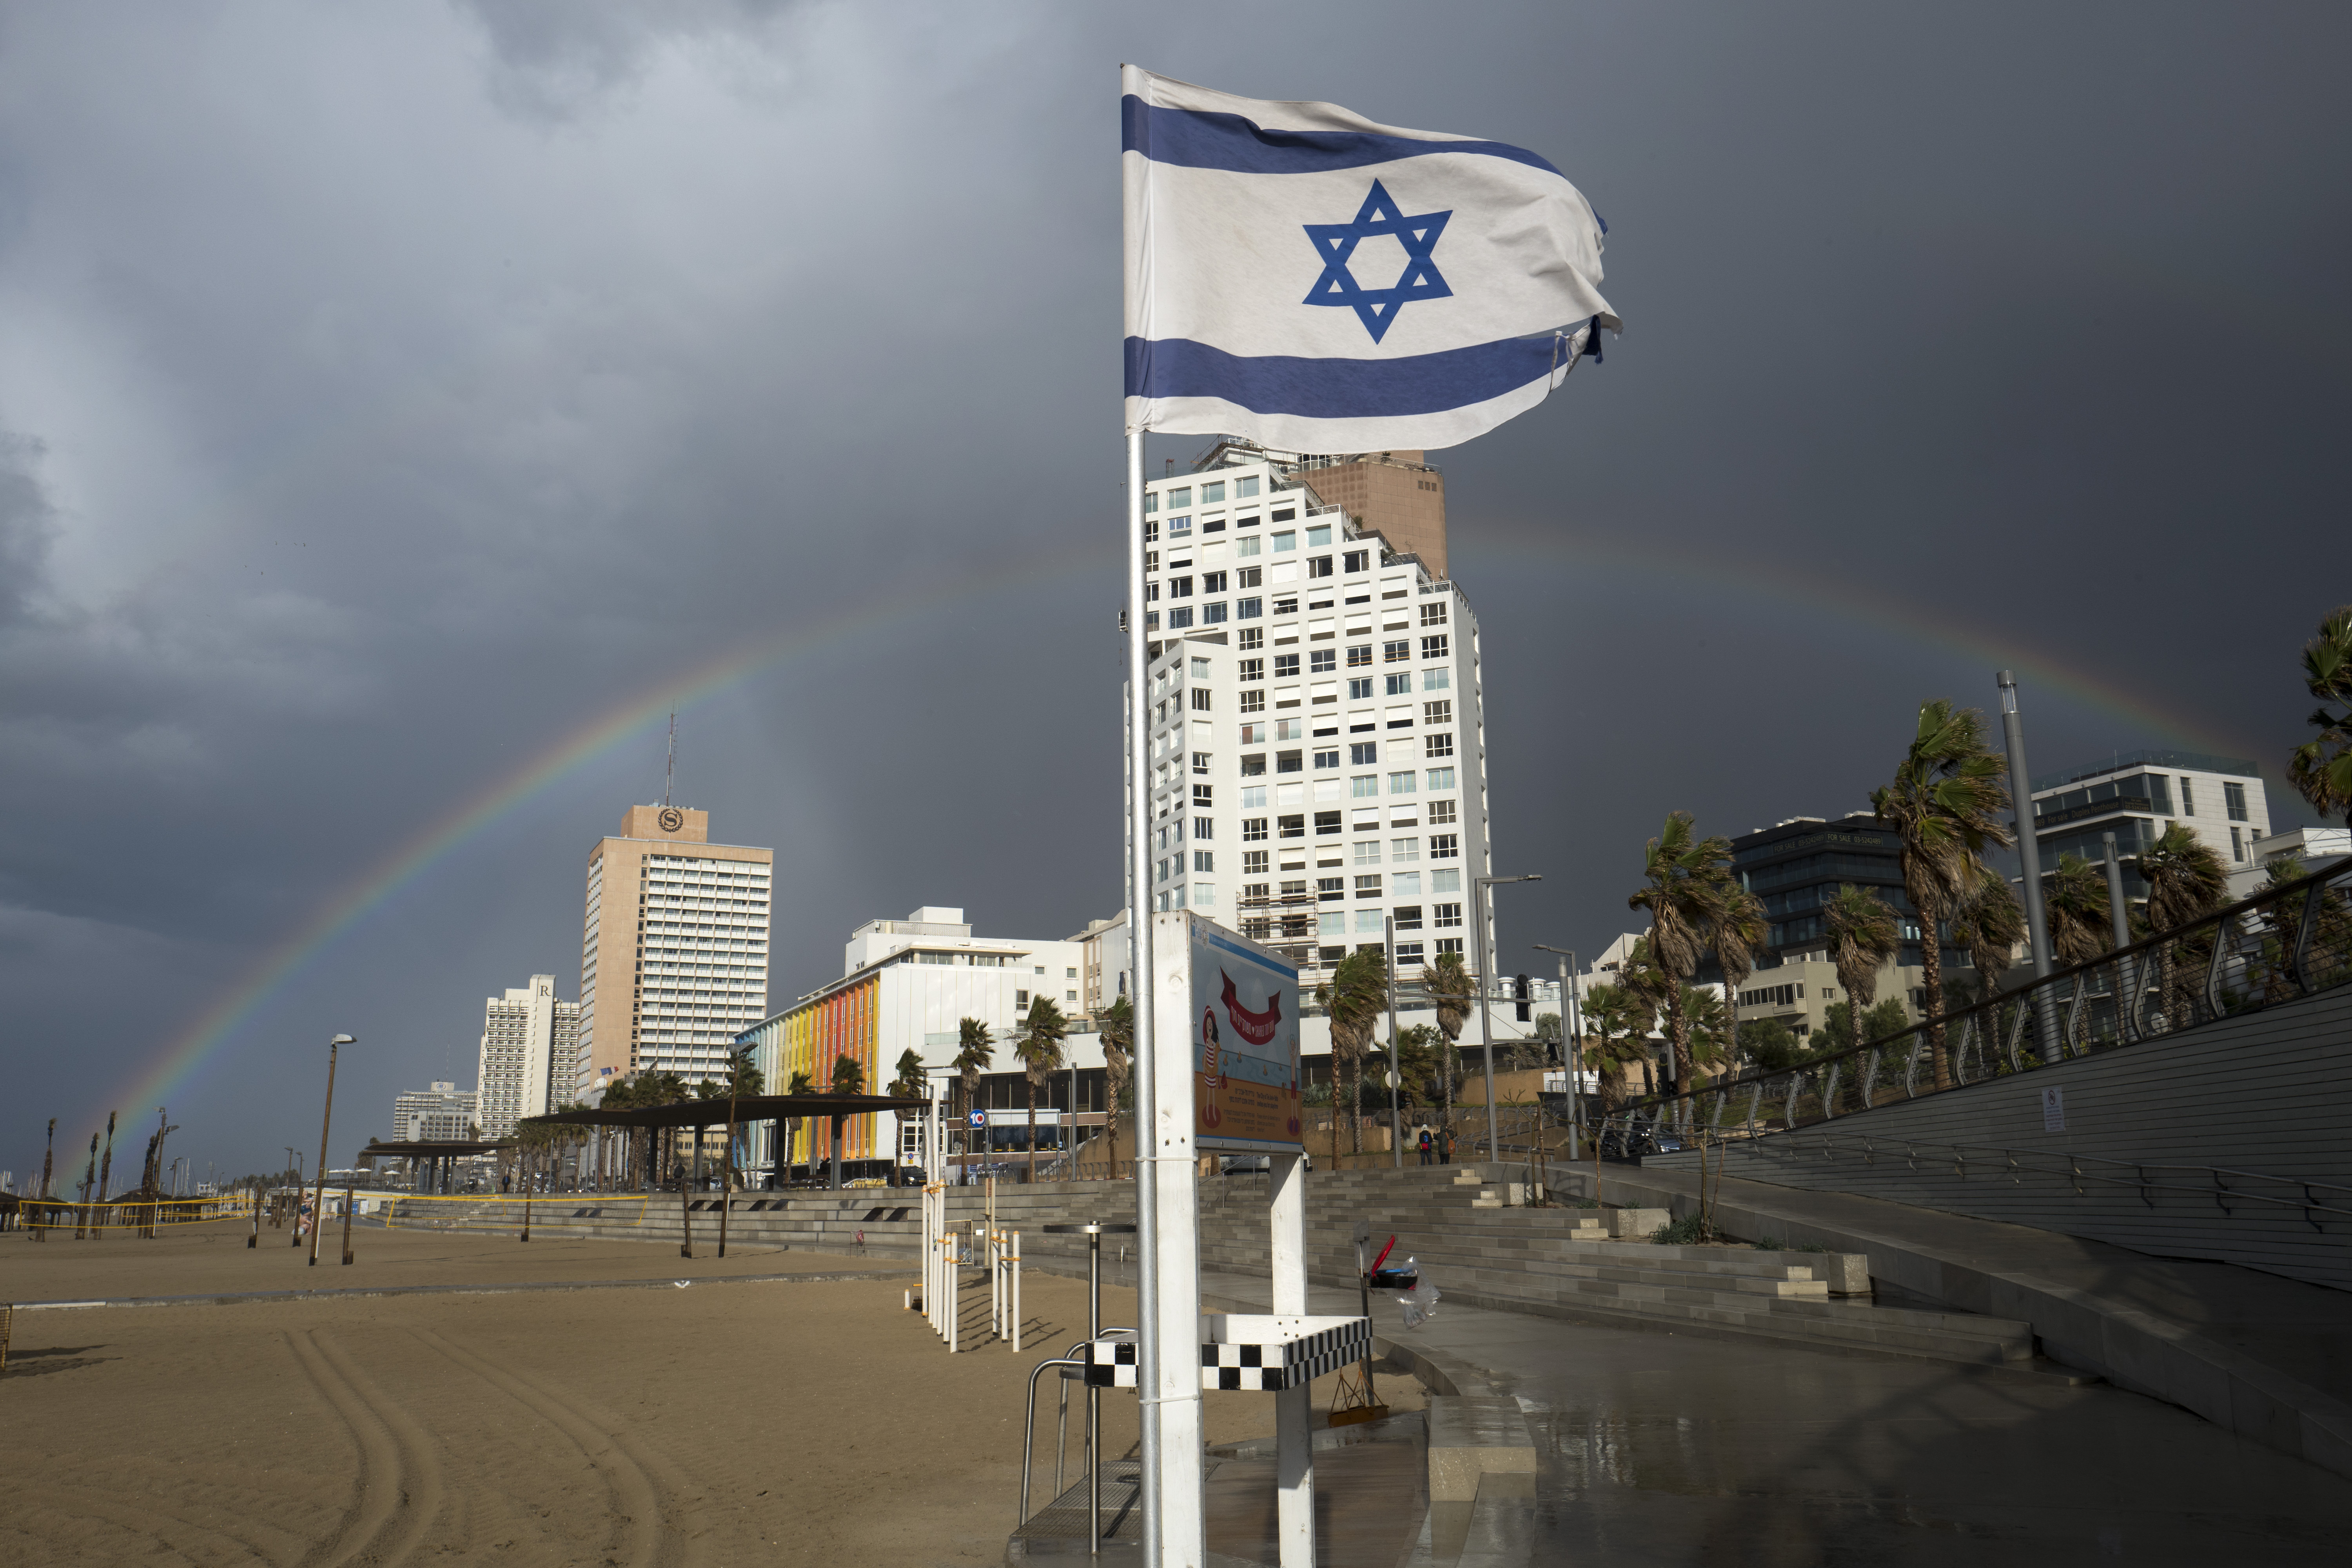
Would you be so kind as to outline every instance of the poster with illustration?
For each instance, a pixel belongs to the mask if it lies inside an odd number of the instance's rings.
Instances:
[[[1196,1144],[1202,1149],[1292,1152],[1302,1147],[1297,971],[1216,925],[1194,916],[1191,923],[1192,1021]]]

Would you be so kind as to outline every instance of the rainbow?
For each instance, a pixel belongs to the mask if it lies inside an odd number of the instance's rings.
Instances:
[[[694,668],[647,686],[567,734],[412,837],[320,906],[257,960],[103,1102],[115,1107],[165,1104],[304,968],[456,851],[476,840],[545,791],[666,716],[709,700],[775,667],[861,634],[931,614],[948,603],[1111,568],[1118,552],[1108,546],[1013,562],[877,603],[856,604],[744,640]]]
[[[949,603],[1112,567],[1118,553],[1108,541],[1102,547],[1015,562],[878,603],[856,605],[746,640],[676,676],[651,684],[574,730],[417,833],[324,902],[213,1000],[104,1103],[119,1107],[165,1104],[310,963],[443,861],[562,780],[660,720],[670,709],[688,710],[777,666],[868,630],[932,613]],[[2172,743],[2204,751],[2258,756],[2263,748],[2243,739],[2196,731],[2147,699],[2098,672],[2069,665],[2042,647],[1976,628],[1884,594],[1828,584],[1778,565],[1685,555],[1522,526],[1456,552],[1505,567],[1550,556],[1594,578],[1704,584],[1709,590],[1744,599],[1769,598],[1897,642],[1940,647],[1980,668],[1990,706],[1991,670],[2000,666],[2018,668],[2029,703],[2053,690]]]

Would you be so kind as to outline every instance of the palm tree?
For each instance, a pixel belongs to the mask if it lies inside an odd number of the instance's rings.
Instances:
[[[2018,944],[2027,934],[2023,911],[2005,878],[1990,868],[1979,866],[1975,886],[1957,903],[1949,916],[1954,942],[1969,952],[1977,974],[1979,1003],[1992,1000]]]
[[[1921,705],[1913,738],[1890,784],[1872,793],[1873,812],[1899,837],[1899,865],[1906,889],[1919,917],[1928,1035],[1937,1089],[1952,1087],[1943,1019],[1940,942],[1943,920],[1973,887],[1986,845],[2006,846],[2014,841],[1997,816],[2010,806],[2005,760],[1986,745],[1981,714],[1940,699]]]
[[[814,1082],[811,1074],[804,1070],[796,1070],[789,1078],[785,1092],[792,1096],[808,1096],[816,1093]],[[794,1144],[806,1119],[795,1117],[787,1137]],[[788,1173],[792,1164],[791,1151],[788,1146],[784,1165]],[[816,1163],[813,1149],[809,1152],[813,1175]]]
[[[2044,900],[2053,952],[2062,967],[2090,962],[2112,947],[2112,907],[2104,873],[2098,866],[2072,852],[2062,854],[2057,870],[2045,879]]]
[[[837,1056],[832,1069],[829,1089],[835,1096],[857,1096],[866,1093],[866,1075],[864,1066],[852,1056],[842,1054]],[[834,1185],[837,1188],[840,1184],[840,1166],[842,1158],[846,1116],[845,1112],[833,1114],[830,1119],[831,1143]]]
[[[2319,635],[2306,644],[2302,656],[2306,689],[2320,704],[2308,720],[2321,733],[2292,752],[2287,770],[2290,782],[2323,818],[2339,812],[2352,826],[2352,605],[2341,605],[2321,622]],[[2331,713],[2330,702],[2345,710]]]
[[[1633,1058],[1640,1061],[1644,1074],[1645,1092],[1655,1092],[1655,1086],[1649,1081],[1653,1053],[1649,1042],[1656,1031],[1659,1016],[1665,1007],[1670,979],[1653,960],[1647,937],[1638,939],[1618,970],[1618,984],[1634,1006],[1633,1026],[1639,1050]]]
[[[1659,837],[1649,841],[1644,858],[1644,885],[1628,897],[1628,907],[1647,910],[1653,921],[1649,938],[1651,959],[1668,977],[1665,992],[1667,1034],[1675,1063],[1676,1094],[1685,1114],[1696,1078],[1688,1022],[1683,1005],[1683,986],[1698,966],[1702,933],[1716,929],[1726,920],[1730,893],[1737,890],[1729,879],[1730,842],[1720,837],[1695,839],[1692,813],[1678,810],[1669,815]]]
[[[1049,1074],[1062,1067],[1066,1022],[1055,1003],[1040,994],[1034,998],[1017,1034],[1014,1053],[1025,1069],[1029,1133],[1026,1180],[1034,1184],[1035,1172],[1037,1094],[1049,1084]]]
[[[1423,986],[1434,1005],[1437,1024],[1444,1038],[1441,1067],[1443,1127],[1450,1130],[1453,1115],[1454,1090],[1457,1069],[1457,1043],[1473,1003],[1473,987],[1459,952],[1441,952],[1433,964],[1424,966],[1422,976]]]
[[[1122,993],[1104,1012],[1100,1020],[1100,1034],[1106,1069],[1106,1117],[1103,1154],[1108,1176],[1110,1173],[1109,1162],[1115,1159],[1116,1134],[1119,1107],[1128,1091],[1132,1073],[1134,1037],[1133,1007],[1129,998]]]
[[[1900,932],[1896,916],[1875,890],[1843,884],[1824,910],[1824,919],[1832,943],[1832,959],[1848,999],[1856,1005],[1856,1018],[1874,1002],[1877,973],[1900,950]]]
[[[2137,861],[2140,874],[2148,889],[2144,912],[2151,934],[2160,935],[2199,921],[2220,907],[2227,896],[2227,870],[2217,852],[2189,826],[2176,823],[2142,848]],[[2168,1027],[2180,1027],[2191,1015],[2179,1005],[2175,940],[2158,944],[2159,995]]]
[[[1738,1055],[1738,996],[1754,970],[1754,950],[1765,944],[1770,930],[1762,900],[1733,879],[1727,870],[1722,908],[1710,927],[1708,938],[1722,973],[1727,1005],[1725,1016],[1725,1059],[1736,1065]]]
[[[951,1064],[959,1075],[958,1082],[961,1094],[961,1111],[967,1118],[975,1106],[982,1076],[992,1064],[993,1049],[989,1026],[980,1020],[966,1016],[959,1023],[959,1052]],[[966,1132],[966,1152],[970,1153],[971,1133]]]
[[[1330,982],[1318,990],[1316,1000],[1327,1009],[1339,1084],[1335,1083],[1335,1110],[1343,1093],[1350,1114],[1351,1152],[1361,1153],[1360,1100],[1361,1060],[1373,1037],[1379,1016],[1385,1005],[1388,974],[1384,949],[1369,946],[1345,956],[1334,969]]]
[[[1613,1114],[1625,1099],[1627,1065],[1647,1055],[1645,1037],[1655,1010],[1622,985],[1603,982],[1593,984],[1586,994],[1582,1012],[1589,1032],[1581,1045],[1585,1062],[1599,1075],[1603,1116]]]

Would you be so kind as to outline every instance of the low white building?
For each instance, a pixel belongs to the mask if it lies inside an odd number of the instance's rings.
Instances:
[[[961,909],[925,906],[902,920],[874,920],[852,933],[845,948],[844,973],[736,1037],[737,1048],[748,1047],[771,1092],[787,1092],[795,1075],[804,1073],[819,1091],[829,1086],[835,1063],[845,1057],[858,1064],[869,1092],[881,1092],[897,1078],[901,1057],[912,1050],[936,1080],[943,1084],[960,1050],[960,1022],[970,1016],[987,1026],[995,1049],[992,1072],[1016,1070],[1012,1044],[1036,998],[1045,997],[1076,1021],[1086,1008],[1087,940],[976,937]],[[844,1160],[884,1160],[898,1146],[897,1116],[853,1117],[845,1130]],[[1075,1028],[1065,1039],[1066,1070],[1097,1071],[1104,1066],[1098,1036]],[[753,1163],[763,1167],[774,1161],[767,1127],[755,1134]],[[789,1163],[806,1163],[812,1152],[803,1143]]]
[[[434,1081],[425,1091],[409,1091],[396,1096],[392,1142],[473,1141],[478,1115],[477,1091],[458,1089],[452,1081]]]

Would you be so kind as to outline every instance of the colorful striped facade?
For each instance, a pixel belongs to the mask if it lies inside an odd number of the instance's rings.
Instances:
[[[756,1032],[756,1060],[772,1092],[783,1092],[796,1073],[805,1073],[817,1092],[830,1089],[835,1063],[845,1055],[856,1062],[863,1072],[866,1093],[878,1092],[891,1075],[878,1061],[879,976],[870,976],[805,1003],[766,1022]],[[842,1155],[845,1161],[880,1157],[887,1153],[880,1139],[876,1114],[847,1118],[844,1128]],[[830,1121],[819,1121],[802,1125],[794,1134],[789,1163],[803,1163],[830,1158]]]

